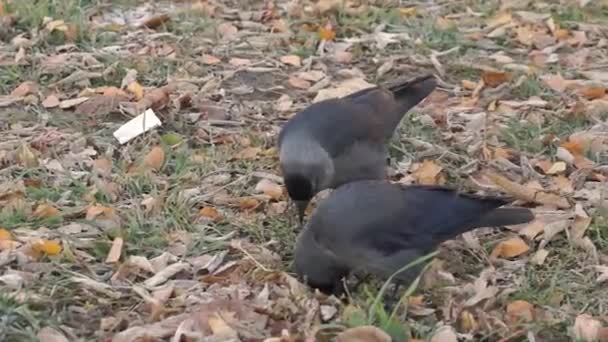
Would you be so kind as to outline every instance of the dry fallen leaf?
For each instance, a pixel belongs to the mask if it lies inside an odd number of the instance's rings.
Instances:
[[[170,20],[170,16],[166,13],[162,13],[162,14],[153,15],[144,19],[141,23],[140,25],[147,28],[154,29],[162,25]]]
[[[491,172],[485,172],[486,175],[489,179],[506,192],[516,197],[516,198],[530,202],[554,206],[558,208],[566,209],[571,207],[569,201],[564,197],[551,193],[546,192],[514,182],[501,175]]]
[[[458,338],[455,331],[451,326],[447,325],[443,325],[434,333],[430,340],[430,342],[458,342]]]
[[[593,342],[598,341],[600,330],[602,327],[601,321],[594,319],[591,315],[585,314],[581,314],[576,317],[574,325],[574,336],[577,340],[587,342]]]
[[[7,230],[3,228],[0,228],[0,240],[11,240],[12,237],[10,232]]]
[[[36,82],[30,81],[26,81],[22,83],[10,93],[10,96],[15,97],[21,97],[36,93],[38,89],[38,85]]]
[[[144,90],[142,86],[136,81],[132,81],[134,82],[130,82],[127,86],[127,91],[134,95],[137,101],[141,100],[144,96]]]
[[[443,168],[435,163],[434,161],[428,159],[423,161],[423,163],[411,174],[414,178],[419,184],[428,185],[434,185],[441,184],[442,179],[441,172]]]
[[[42,105],[45,108],[54,108],[59,106],[60,105],[60,101],[58,97],[55,95],[49,95],[49,96],[44,99],[46,100],[43,100]]]
[[[31,244],[32,251],[36,254],[40,254],[44,253],[50,256],[55,256],[60,254],[62,250],[61,245],[57,241],[47,240],[39,239],[41,240],[37,240]]]
[[[526,301],[522,300],[517,300],[507,304],[506,313],[507,311],[507,319],[511,324],[515,324],[523,322],[529,322],[533,321],[534,317],[534,306]]]
[[[262,179],[256,184],[255,189],[256,193],[262,193],[269,196],[273,199],[277,200],[281,198],[283,194],[283,190],[281,186],[268,179]]]
[[[383,331],[376,327],[372,326],[360,326],[348,329],[342,332],[336,336],[335,341],[338,342],[388,342],[392,341],[391,337]]]
[[[260,148],[256,147],[248,147],[244,149],[235,154],[234,158],[237,159],[243,159],[248,160],[255,159],[262,151]]]
[[[53,206],[49,204],[45,203],[41,203],[43,204],[38,205],[32,215],[36,218],[39,219],[45,219],[59,216],[59,210]]]
[[[499,257],[506,258],[511,258],[519,256],[527,252],[530,248],[523,239],[518,237],[514,237],[507,240],[502,241],[497,244],[491,253],[490,258],[495,259]]]
[[[115,237],[114,239],[111,247],[106,258],[106,263],[115,263],[119,261],[121,256],[124,243],[124,241],[122,237]]]
[[[18,163],[25,167],[30,168],[37,167],[39,164],[39,160],[37,156],[27,143],[22,144],[18,147],[17,152],[16,158]]]
[[[65,337],[63,333],[50,327],[43,327],[37,334],[37,338],[42,342],[69,342],[69,340]]]
[[[482,74],[482,78],[485,84],[491,87],[496,87],[501,84],[509,81],[510,77],[508,73],[500,71],[484,70]]]
[[[201,217],[205,217],[217,222],[218,221],[222,218],[218,211],[215,208],[206,206],[200,209],[198,215]]]
[[[210,55],[204,54],[201,58],[202,63],[208,65],[213,65],[221,63],[221,59],[212,55]]]
[[[155,170],[160,170],[164,163],[165,159],[165,153],[162,147],[158,146],[156,146],[145,156],[144,161],[144,165],[151,168]]]
[[[93,169],[101,175],[106,176],[110,176],[112,169],[112,163],[109,159],[105,158],[100,158],[93,161]]]
[[[282,56],[280,59],[281,62],[285,64],[291,65],[296,67],[300,67],[302,65],[301,62],[301,57],[297,55],[285,55],[287,56]]]
[[[580,89],[580,91],[581,95],[590,100],[598,99],[603,98],[606,94],[606,88],[602,86],[586,86]]]
[[[310,82],[306,80],[295,76],[291,76],[290,78],[289,76],[288,82],[290,85],[296,88],[303,89],[307,89],[311,87],[311,82]]]
[[[320,39],[322,40],[329,41],[333,40],[336,36],[336,32],[334,31],[332,26],[331,24],[327,24],[327,25],[319,27],[318,34]]]
[[[252,197],[242,197],[244,198],[240,198],[238,202],[238,206],[243,210],[251,210],[257,208],[260,204],[260,203],[256,198]]]

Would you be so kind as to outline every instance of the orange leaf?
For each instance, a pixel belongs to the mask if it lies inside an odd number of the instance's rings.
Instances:
[[[332,24],[326,24],[328,25],[319,28],[318,33],[319,36],[321,40],[331,41],[332,40],[336,37],[336,33],[331,25]]]
[[[40,219],[44,219],[59,216],[59,210],[48,204],[44,203],[39,205],[38,205],[33,214],[34,217]]]
[[[518,237],[514,237],[507,240],[501,241],[494,249],[491,253],[490,258],[495,259],[499,257],[506,258],[511,258],[516,257],[525,253],[530,249],[523,239]]]
[[[204,207],[199,211],[198,215],[201,217],[204,217],[212,219],[213,221],[217,221],[221,220],[221,216],[217,210],[218,209],[216,209],[212,207]]]
[[[560,145],[574,155],[583,155],[584,153],[584,148],[580,142],[581,141],[570,140],[568,141],[563,143]]]
[[[526,301],[522,300],[517,300],[508,304],[506,309],[507,313],[507,318],[509,322],[514,323],[525,322],[529,322],[533,320],[534,316],[534,306]]]
[[[158,170],[162,167],[165,159],[165,154],[164,150],[160,147],[156,146],[145,156],[144,161],[144,165],[145,165],[153,169]]]
[[[62,250],[60,243],[55,241],[42,239],[32,243],[32,248],[33,252],[38,253],[42,253],[46,254],[50,256],[54,256],[60,254]]]
[[[12,237],[9,231],[3,228],[0,228],[0,240],[11,240]]]
[[[477,83],[467,80],[462,80],[461,83],[463,88],[469,90],[473,90],[477,87]]]
[[[255,191],[259,193],[263,193],[273,199],[277,200],[281,198],[283,194],[283,188],[279,185],[267,179],[262,179],[255,187]]]
[[[510,77],[508,73],[500,71],[484,70],[482,76],[482,78],[485,84],[491,87],[496,87],[501,84],[507,82],[508,82]]]
[[[580,91],[581,95],[590,100],[602,98],[606,93],[606,88],[602,86],[587,86],[580,89]]]

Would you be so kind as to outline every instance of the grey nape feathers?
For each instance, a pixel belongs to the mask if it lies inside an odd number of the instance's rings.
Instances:
[[[431,75],[426,75],[388,87],[374,87],[362,90],[345,97],[325,100],[313,104],[297,114],[287,122],[280,132],[278,141],[280,165],[289,196],[296,204],[300,221],[302,223],[305,210],[312,197],[321,190],[332,188],[357,180],[385,178],[386,152],[386,143],[391,137],[405,113],[429,95],[436,88],[436,79]]]

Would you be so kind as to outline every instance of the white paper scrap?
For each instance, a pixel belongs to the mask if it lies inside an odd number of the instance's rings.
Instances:
[[[146,132],[155,127],[161,126],[161,122],[152,109],[148,109],[143,113],[139,115],[123,125],[117,130],[113,134],[120,144],[124,144],[134,138]]]

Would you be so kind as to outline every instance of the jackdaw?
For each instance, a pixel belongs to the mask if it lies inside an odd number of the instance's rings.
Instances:
[[[308,204],[314,195],[324,189],[337,187],[343,184],[358,180],[385,178],[386,154],[386,145],[405,113],[429,95],[436,88],[436,81],[433,75],[427,75],[386,87],[377,86],[365,89],[341,98],[328,99],[313,104],[291,118],[284,126],[279,135],[278,141],[280,165],[289,197],[295,202],[301,224]]]
[[[441,243],[467,231],[482,227],[494,227],[526,223],[534,219],[533,213],[527,208],[498,208],[512,201],[505,197],[492,197],[461,193],[452,189],[436,186],[394,184],[383,180],[365,180],[346,184],[336,189],[316,208],[304,230],[299,234],[295,250],[295,271],[312,287],[327,293],[338,293],[342,292],[341,279],[353,271],[362,271],[382,277],[388,277],[409,263],[434,251]],[[416,278],[425,265],[418,265],[400,273],[393,279],[396,284],[406,285]]]

